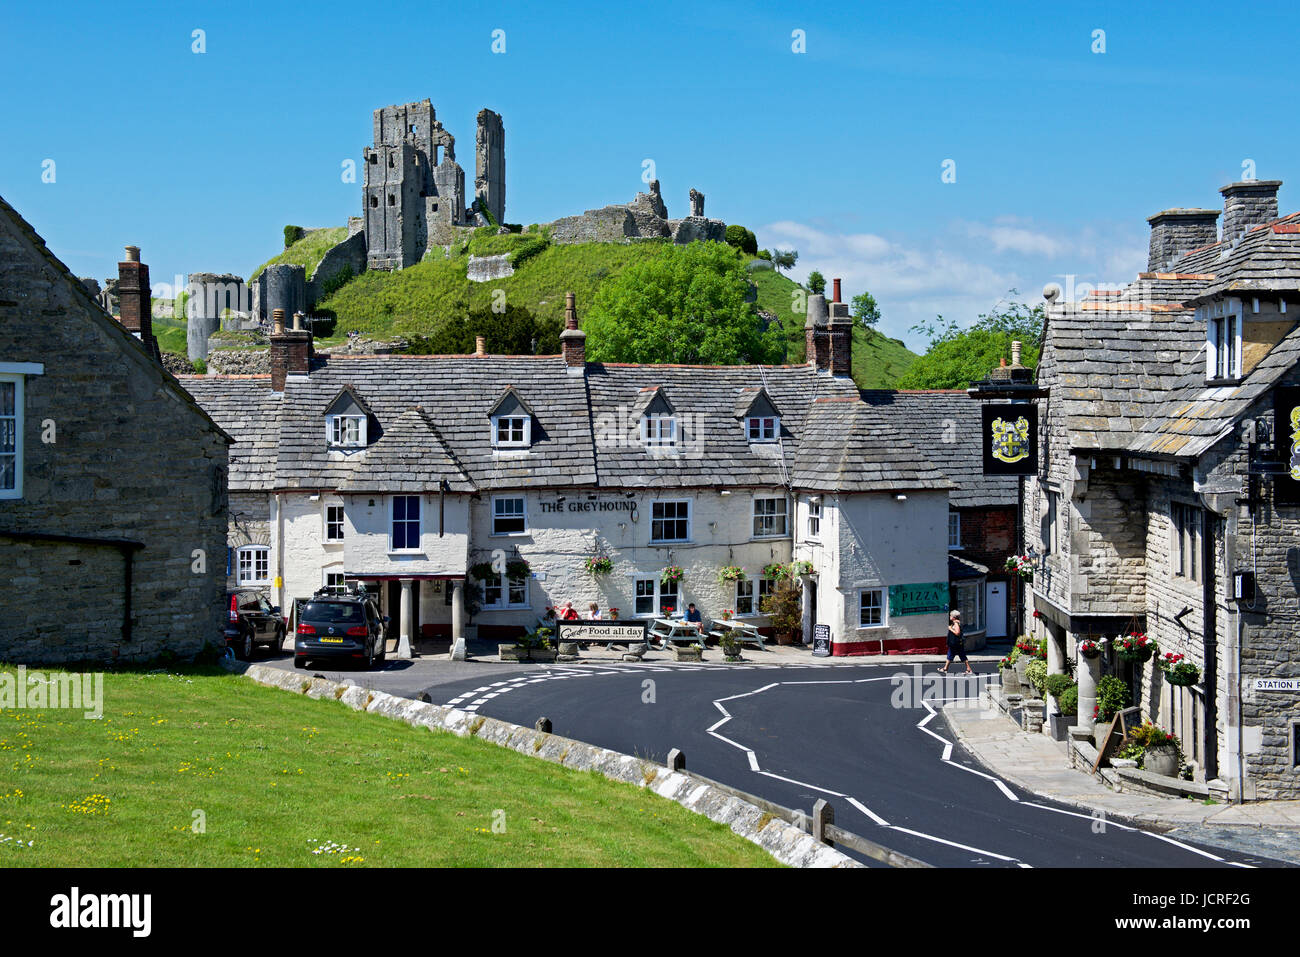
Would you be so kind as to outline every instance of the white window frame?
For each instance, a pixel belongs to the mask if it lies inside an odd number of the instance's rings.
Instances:
[[[337,584],[340,588],[346,583],[346,577],[341,565],[326,566],[322,570],[322,587],[331,587],[330,577],[337,577],[339,580]]]
[[[789,536],[789,514],[788,499],[784,496],[756,496],[752,501],[751,512],[752,523],[751,530],[752,537],[756,539],[785,538]],[[779,501],[781,510],[766,514],[759,514],[759,503],[770,503]],[[775,522],[778,517],[781,521],[780,531],[772,531],[764,532],[760,531],[761,525],[769,521]]]
[[[858,630],[870,630],[888,628],[888,604],[887,589],[883,586],[871,586],[857,589]],[[870,593],[875,593],[879,595],[879,611],[880,621],[872,624],[863,624],[863,612],[866,610],[863,605],[864,596]]]
[[[1202,537],[1204,533],[1204,513],[1198,506],[1174,499],[1170,504],[1171,546],[1171,572],[1173,576],[1191,582],[1199,582],[1202,576],[1201,559]]]
[[[820,540],[820,528],[823,515],[822,502],[808,502],[807,527],[807,537],[811,540]]]
[[[515,536],[527,534],[529,527],[527,513],[527,501],[525,495],[501,495],[492,497],[490,505],[491,511],[491,527],[490,536]],[[518,501],[520,505],[520,510],[517,517],[523,522],[523,527],[517,531],[500,531],[497,527],[498,518],[515,518],[515,515],[505,516],[499,515],[497,511],[498,502]]]
[[[367,419],[366,415],[345,414],[327,416],[326,427],[327,444],[333,448],[364,448],[367,444]]]
[[[961,541],[961,516],[959,512],[955,510],[950,510],[948,514],[948,546],[949,550],[959,550],[962,548]]]
[[[651,502],[650,544],[687,543],[692,541],[693,508],[691,499],[664,499]],[[655,522],[677,522],[682,521],[681,516],[655,519],[655,509],[667,505],[682,505],[686,506],[685,522],[686,526],[686,535],[682,538],[664,538],[655,536]]]
[[[344,542],[345,533],[345,506],[341,503],[327,503],[323,506],[322,515],[323,526],[322,541],[328,544]],[[330,513],[332,509],[339,509],[337,522],[331,522]],[[337,525],[338,535],[331,535],[331,525]]]
[[[640,618],[656,618],[661,616],[665,596],[674,599],[673,613],[684,612],[683,595],[680,581],[665,583],[659,575],[643,575],[635,577],[633,585],[633,617]],[[637,612],[636,607],[637,598],[646,596],[638,596],[637,588],[644,583],[650,583],[653,597],[653,606],[650,612]]]
[[[15,432],[14,439],[14,452],[4,453],[6,457],[12,455],[14,472],[13,488],[0,488],[0,500],[15,500],[23,498],[23,467],[24,463],[23,444],[25,422],[24,383],[24,376],[20,374],[0,373],[0,383],[12,383],[14,387],[14,412],[12,416],[4,416],[5,420],[12,418]]]
[[[390,499],[388,512],[389,516],[389,553],[418,553],[422,550],[420,545],[423,535],[423,524],[424,512],[422,496],[416,495],[392,495]],[[396,521],[396,502],[400,499],[413,499],[417,502],[416,531],[416,546],[398,548],[395,541]],[[403,523],[409,523],[412,519],[404,518]]]
[[[678,423],[676,415],[661,413],[643,415],[641,422],[641,438],[644,445],[653,448],[673,447],[677,444],[678,432]]]
[[[1240,315],[1235,312],[1226,315],[1209,317],[1206,325],[1207,357],[1206,378],[1210,380],[1236,379],[1241,377],[1243,323]]]
[[[266,585],[270,583],[270,549],[269,545],[256,544],[239,547],[236,551],[235,570],[237,583],[241,586],[255,586]],[[249,557],[249,566],[252,573],[252,577],[245,577],[245,556]],[[262,578],[257,576],[259,564],[264,565]],[[263,558],[263,562],[259,563],[258,558],[259,554]]]
[[[481,606],[486,610],[506,610],[527,609],[531,608],[531,590],[529,586],[530,574],[518,579],[511,579],[506,572],[501,572],[494,580],[490,579],[484,583],[484,600]],[[511,601],[511,590],[521,588],[523,592],[523,600],[519,602]],[[488,601],[488,588],[495,588],[498,592],[497,601]]]
[[[528,448],[531,444],[531,416],[511,414],[491,417],[491,435],[493,447],[500,448]],[[508,426],[510,434],[503,440],[500,434],[502,427],[510,423],[519,423],[518,430],[519,438],[513,437],[514,427]]]
[[[773,443],[778,441],[780,437],[780,416],[748,416],[746,423],[746,435],[750,443]]]
[[[776,585],[776,580],[768,578],[737,580],[735,584],[735,613],[737,617],[764,617],[761,608],[761,599],[775,593]],[[749,603],[749,611],[741,611],[742,597]],[[747,586],[747,595],[741,596],[742,586]]]

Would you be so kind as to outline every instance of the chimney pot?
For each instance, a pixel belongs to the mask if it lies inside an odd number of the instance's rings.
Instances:
[[[1022,345],[1020,340],[1013,340],[1011,344],[1012,364],[1014,366],[1021,366],[1021,353]]]
[[[841,302],[841,278],[833,278],[833,294],[832,301],[836,303]]]
[[[482,356],[486,355],[485,340],[485,336],[476,336],[475,343],[476,341],[476,347],[475,356]]]
[[[272,312],[273,320],[273,330],[270,339],[270,350],[272,389],[276,392],[283,392],[288,374],[304,375],[309,373],[311,357],[313,352],[313,337],[310,331],[301,327],[300,323],[305,314],[299,312],[294,315],[294,329],[285,330],[285,309],[276,307]]]
[[[140,251],[138,246],[128,245],[125,248],[125,261],[130,262],[140,262]]]
[[[575,375],[584,374],[586,366],[585,349],[586,333],[579,329],[576,315],[575,296],[574,292],[565,292],[565,327],[560,337],[563,359],[569,373]]]
[[[272,335],[281,335],[284,331],[285,310],[281,308],[277,308],[273,310],[273,326]]]

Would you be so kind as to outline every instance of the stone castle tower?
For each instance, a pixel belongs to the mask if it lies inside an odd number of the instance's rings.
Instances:
[[[430,100],[386,107],[373,111],[374,144],[363,152],[363,216],[368,269],[401,269],[419,262],[430,245],[444,245],[454,240],[456,228],[483,224],[485,220],[466,206],[465,173],[455,159],[455,139],[437,120]],[[478,114],[476,195],[499,225],[504,219],[504,132],[500,115],[485,109]]]

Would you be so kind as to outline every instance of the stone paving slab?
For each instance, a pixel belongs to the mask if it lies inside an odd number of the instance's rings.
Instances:
[[[1071,769],[1066,743],[1053,741],[1047,734],[1028,734],[1007,716],[984,701],[978,707],[949,702],[942,711],[956,738],[975,758],[1000,777],[1038,795],[1148,827],[1205,844],[1253,853],[1300,864],[1300,801],[1268,801],[1239,804],[1204,804],[1193,800],[1112,790],[1085,770]]]

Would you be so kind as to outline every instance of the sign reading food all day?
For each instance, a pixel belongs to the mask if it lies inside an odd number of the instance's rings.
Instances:
[[[948,582],[935,582],[933,583],[903,584],[888,586],[890,617],[897,616],[942,613],[947,612],[949,608]]]
[[[584,620],[557,622],[557,641],[578,642],[644,641],[646,636],[646,622],[634,622]]]

